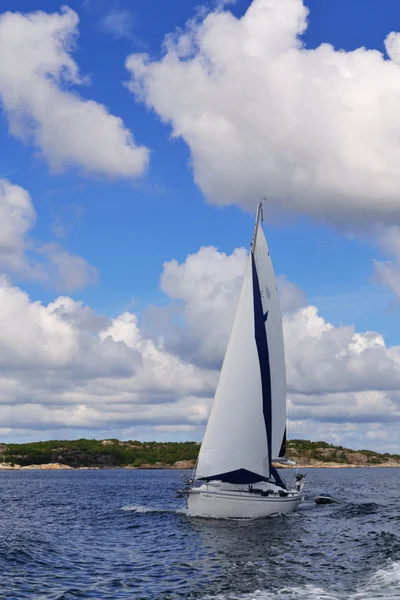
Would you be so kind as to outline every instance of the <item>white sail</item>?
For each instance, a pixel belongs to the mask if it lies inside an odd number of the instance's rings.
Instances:
[[[266,428],[263,416],[263,398],[259,359],[255,336],[255,319],[254,312],[252,256],[250,254],[231,333],[204,439],[200,450],[196,472],[196,478],[216,479],[221,474],[224,481],[241,482],[250,482],[252,473],[255,481],[269,478],[269,462]],[[243,474],[248,478],[242,481]]]
[[[286,447],[286,380],[282,320],[273,267],[266,239],[260,223],[258,222],[255,237],[254,256],[261,293],[263,312],[266,317],[265,324],[267,337],[270,371],[271,399],[271,459],[277,458],[285,455]]]
[[[280,309],[273,268],[266,240],[259,221],[261,204],[258,211],[252,246],[227,349],[205,435],[200,451],[196,471],[196,478],[217,479],[233,483],[249,483],[269,479],[272,459],[284,456],[286,447],[286,384],[282,324]]]

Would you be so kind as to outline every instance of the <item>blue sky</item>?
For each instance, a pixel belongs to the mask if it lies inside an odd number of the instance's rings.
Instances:
[[[182,140],[169,140],[170,128],[162,124],[155,114],[134,101],[123,83],[128,79],[124,61],[130,52],[145,51],[158,58],[166,34],[185,24],[195,13],[198,2],[177,3],[172,9],[162,0],[147,2],[120,2],[117,11],[129,11],[132,21],[129,34],[120,37],[106,30],[102,21],[116,3],[105,2],[70,2],[69,6],[78,13],[80,34],[74,56],[82,73],[90,77],[90,86],[81,86],[79,93],[104,104],[133,130],[137,141],[151,148],[151,168],[140,182],[119,182],[83,177],[76,170],[53,176],[44,162],[32,156],[31,149],[7,134],[7,123],[3,117],[1,125],[2,149],[0,166],[2,175],[16,180],[30,192],[38,214],[34,234],[43,239],[54,240],[53,226],[55,222],[67,230],[64,244],[69,250],[83,256],[100,271],[99,284],[94,288],[80,290],[78,296],[98,310],[111,316],[125,308],[135,296],[138,310],[147,304],[163,302],[163,296],[157,287],[163,261],[173,259],[182,260],[203,245],[214,245],[226,253],[241,245],[248,247],[252,229],[253,214],[244,214],[235,207],[220,209],[210,206],[194,183],[188,164],[189,152]],[[371,259],[379,256],[374,248],[347,239],[341,234],[306,219],[292,219],[269,228],[268,237],[273,253],[277,273],[282,273],[302,288],[311,302],[317,302],[323,315],[334,323],[354,323],[358,329],[369,328],[383,332],[390,343],[395,343],[399,332],[393,313],[390,293],[371,282]],[[312,48],[325,41],[348,51],[361,45],[383,49],[383,37],[400,22],[400,11],[394,2],[385,2],[385,10],[375,1],[347,3],[341,0],[330,2],[305,2],[311,10],[309,27],[303,37],[306,46]],[[39,10],[51,12],[59,9],[55,2],[24,2],[14,1],[3,5],[3,9],[24,12]],[[48,300],[54,295],[53,290],[25,283],[25,287],[33,297]],[[242,16],[250,2],[238,2],[229,7],[235,15]],[[359,307],[361,298],[367,298],[367,306]]]
[[[213,246],[229,256],[237,247],[248,247],[252,232],[255,205],[258,200],[249,188],[248,200],[224,200],[225,206],[219,206],[208,185],[200,181],[189,133],[172,137],[172,129],[178,127],[173,107],[165,109],[171,116],[161,118],[160,100],[142,83],[148,106],[128,89],[131,74],[125,66],[126,57],[135,53],[147,53],[152,64],[160,63],[165,54],[164,37],[179,28],[185,32],[186,22],[197,14],[196,28],[216,6],[212,2],[201,10],[197,0],[170,4],[162,0],[112,1],[106,0],[73,0],[67,4],[79,17],[77,42],[66,49],[87,81],[84,85],[58,84],[61,91],[71,91],[83,98],[103,105],[133,133],[136,144],[150,149],[150,161],[147,171],[139,177],[114,177],[98,172],[88,174],[79,164],[63,166],[60,172],[52,170],[47,159],[29,137],[24,141],[10,132],[10,110],[4,102],[0,123],[0,177],[28,190],[37,216],[24,251],[29,258],[37,260],[37,248],[45,244],[56,244],[69,254],[82,257],[98,271],[97,283],[64,290],[52,277],[36,280],[22,271],[5,269],[13,284],[26,291],[32,300],[46,305],[61,293],[88,305],[97,313],[111,319],[126,311],[133,311],[141,319],[153,304],[167,310],[172,300],[159,287],[164,262],[174,259],[182,265],[189,254],[196,254],[202,246]],[[314,209],[272,210],[265,226],[277,274],[284,276],[304,292],[308,303],[316,305],[322,318],[335,326],[352,325],[360,332],[373,331],[383,336],[387,347],[399,344],[398,306],[395,289],[375,273],[373,261],[395,260],[376,239],[372,230],[375,224],[390,225],[386,217],[379,214],[380,197],[376,195],[377,215],[364,226],[363,208],[356,207],[348,221],[345,212],[318,214]],[[327,42],[337,50],[351,51],[361,47],[379,50],[388,62],[384,41],[389,32],[400,30],[400,8],[395,0],[353,0],[308,0],[303,3],[310,10],[307,29],[299,38],[307,49],[314,49]],[[60,11],[60,5],[50,1],[4,0],[1,11],[28,13],[52,13]],[[238,20],[244,16],[252,2],[236,1],[225,6]],[[267,188],[265,194],[275,194]],[[182,97],[182,89],[175,92]]]

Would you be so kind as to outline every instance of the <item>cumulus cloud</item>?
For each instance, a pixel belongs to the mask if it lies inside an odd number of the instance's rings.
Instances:
[[[96,284],[98,280],[98,272],[96,268],[92,266],[83,258],[79,256],[71,254],[63,250],[57,245],[55,248],[47,253],[48,259],[54,268],[54,276],[52,279],[54,287],[59,290],[65,290],[72,292],[87,286]]]
[[[27,235],[35,223],[36,215],[29,193],[21,187],[10,182],[4,179],[0,179],[0,263],[3,268],[9,269],[14,271],[25,272],[31,270],[26,260],[25,252]]]
[[[253,208],[258,197],[267,195],[270,202],[280,209],[309,214],[319,219],[345,224],[400,221],[400,161],[398,96],[400,89],[399,33],[391,32],[385,42],[389,60],[379,51],[360,48],[347,52],[325,43],[314,49],[305,49],[301,36],[306,31],[308,11],[302,0],[254,0],[242,18],[237,18],[228,10],[217,10],[189,22],[184,30],[179,30],[165,39],[165,52],[161,59],[153,60],[144,54],[131,54],[125,63],[131,77],[129,84],[131,91],[171,127],[173,136],[182,138],[189,147],[195,180],[210,201],[219,204],[237,203],[246,209]]]
[[[205,422],[216,381],[216,373],[207,372],[172,355],[140,333],[136,315],[125,313],[112,320],[98,317],[91,309],[67,297],[60,297],[47,305],[32,301],[25,292],[2,279],[0,285],[0,417],[5,428],[40,429],[100,429],[106,427],[138,425],[188,426],[197,427]]]
[[[161,286],[175,310],[164,313],[165,319],[178,317],[180,328],[171,327],[165,336],[160,328],[157,336],[150,337],[142,329],[137,315],[128,310],[112,319],[97,314],[89,307],[66,296],[60,296],[47,305],[32,301],[26,293],[3,278],[0,282],[0,415],[4,436],[47,437],[54,431],[59,438],[75,436],[84,431],[85,435],[122,436],[185,436],[200,439],[206,422],[233,318],[247,254],[243,248],[234,250],[230,256],[212,247],[204,247],[181,263],[174,260],[165,263],[161,277]],[[400,347],[387,347],[382,336],[376,332],[356,332],[352,326],[336,327],[320,316],[316,307],[307,304],[300,291],[280,276],[278,283],[290,289],[283,319],[286,352],[289,410],[289,432],[292,437],[317,438],[351,447],[372,447],[395,451],[396,444],[392,441],[390,449],[381,434],[385,427],[394,427],[400,419]]]
[[[317,438],[349,446],[386,448],[383,440],[373,433],[378,426],[400,421],[400,346],[387,347],[381,334],[371,331],[357,332],[353,326],[336,327],[319,315],[317,307],[308,304],[302,291],[281,275],[277,280],[282,303],[288,390],[289,430],[291,436]],[[174,327],[164,327],[166,348],[180,356],[186,358],[203,367],[219,369],[226,346],[239,292],[247,254],[244,249],[237,249],[230,256],[210,247],[203,248],[180,264],[176,261],[165,262],[160,285],[175,304],[179,317],[167,308],[161,309],[166,320],[174,319]],[[176,328],[176,321],[181,322],[181,328]]]
[[[314,396],[297,394],[294,398],[289,396],[289,409],[292,418],[302,420],[314,421],[325,423],[355,423],[374,424],[378,423],[383,424],[387,422],[400,422],[400,410],[399,397],[393,398],[389,394],[374,390],[369,390],[361,392],[337,393]]]
[[[191,360],[208,367],[219,367],[226,347],[228,333],[232,323],[234,310],[241,285],[248,252],[243,248],[236,249],[230,256],[220,252],[214,247],[203,247],[195,254],[189,255],[184,263],[180,264],[174,260],[165,263],[159,286],[170,298],[181,302],[184,326],[175,328],[176,335],[169,342],[183,355],[191,356]]]
[[[288,385],[289,392],[300,394],[317,394],[362,392],[370,390],[379,391],[394,391],[400,386],[400,347],[387,348],[381,334],[374,332],[356,333],[353,326],[335,327],[320,316],[315,306],[308,306],[284,316],[284,330]],[[358,415],[362,421],[362,410]]]
[[[291,312],[306,305],[307,304],[305,292],[292,282],[291,282],[284,276],[279,276],[277,279],[277,284],[282,312],[286,313]]]
[[[66,167],[75,166],[87,172],[114,177],[136,177],[144,172],[148,164],[149,152],[147,148],[135,144],[134,138],[121,119],[111,114],[102,104],[80,97],[72,87],[87,82],[79,74],[78,66],[71,55],[78,32],[78,15],[72,10],[65,6],[60,13],[48,14],[40,11],[27,14],[7,12],[0,15],[0,99],[9,121],[10,132],[21,139],[32,142],[54,171],[58,171]]]
[[[0,267],[4,273],[15,274],[22,278],[40,281],[51,285],[59,290],[72,292],[97,282],[97,270],[81,257],[69,254],[58,244],[47,244],[39,246],[32,241],[29,234],[36,221],[36,213],[29,193],[23,188],[4,179],[0,179]]]
[[[400,347],[387,348],[381,334],[374,332],[356,332],[353,326],[334,326],[319,315],[317,307],[306,304],[304,296],[299,289],[283,277],[279,277],[276,282],[283,287],[283,319],[288,385],[289,392],[297,394],[319,394],[357,392],[368,390],[392,391],[400,388]],[[192,359],[202,361],[210,354],[218,364],[222,360],[233,319],[248,252],[243,249],[236,249],[230,256],[219,252],[213,247],[203,247],[195,255],[189,255],[184,263],[180,264],[175,260],[165,263],[161,279],[161,287],[172,299],[181,301],[181,314],[187,335],[190,339],[193,348]],[[186,339],[182,337],[182,346],[175,345],[175,349],[184,355],[187,351]]]

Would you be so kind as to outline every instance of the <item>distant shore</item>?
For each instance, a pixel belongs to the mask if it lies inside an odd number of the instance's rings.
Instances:
[[[4,463],[0,463],[0,470],[19,470],[17,471],[26,470],[103,470],[110,469],[117,470],[115,469],[136,470],[166,470],[164,469],[176,470],[193,469],[195,464],[194,461],[177,461],[172,465],[163,463],[147,464],[146,463],[136,467],[131,465],[121,466],[80,466],[74,467],[66,464],[58,463],[37,464],[25,465],[23,466],[18,464]]]
[[[194,465],[187,466],[165,465],[143,465],[138,467],[130,466],[107,466],[103,467],[93,466],[88,466],[72,467],[68,465],[59,463],[37,464],[22,466],[17,464],[13,465],[6,463],[0,463],[0,471],[7,471],[52,470],[67,470],[71,471],[86,470],[192,470]],[[335,469],[348,468],[356,469],[361,468],[400,468],[399,463],[364,464],[358,465],[352,464],[334,463],[320,462],[316,464],[299,465],[291,466],[279,464],[273,465],[277,468],[289,469],[316,469],[331,468]],[[190,461],[181,461],[185,463]]]
[[[143,442],[136,440],[121,441],[116,439],[95,440],[82,438],[77,440],[52,440],[19,444],[13,443],[0,443],[0,470],[57,470],[61,469],[76,470],[127,469],[194,469],[201,444],[195,441],[179,442]],[[295,462],[296,466],[276,464],[277,468],[298,468],[302,469],[323,468],[351,468],[370,467],[387,468],[400,467],[400,454],[380,453],[366,449],[354,450],[320,441],[313,442],[308,440],[292,439],[287,442],[286,455]]]

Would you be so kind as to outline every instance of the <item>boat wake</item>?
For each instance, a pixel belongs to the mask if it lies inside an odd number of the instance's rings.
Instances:
[[[300,587],[291,587],[283,588],[278,591],[273,592],[265,590],[257,590],[253,593],[239,594],[224,594],[213,596],[204,596],[202,600],[291,600],[375,600],[379,598],[387,600],[400,600],[400,561],[395,562],[389,562],[386,567],[380,569],[365,583],[361,585],[353,592],[337,592],[326,590],[320,587],[312,585],[308,585]]]
[[[170,514],[183,515],[191,518],[200,519],[232,521],[250,521],[259,520],[259,517],[236,518],[228,517],[222,517],[215,515],[210,515],[190,512],[187,508],[162,508],[139,505],[130,505],[122,507],[122,510],[126,512],[131,512],[139,514]],[[295,513],[276,513],[263,518],[271,519],[280,517],[287,518],[299,518]]]
[[[188,510],[184,508],[162,508],[154,507],[139,505],[130,505],[122,507],[122,511],[131,512],[142,514],[152,513],[157,514],[167,513],[168,514],[178,514],[185,515],[189,516]]]

